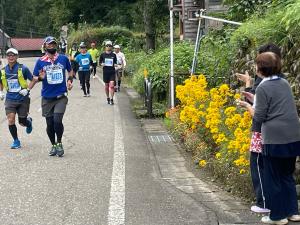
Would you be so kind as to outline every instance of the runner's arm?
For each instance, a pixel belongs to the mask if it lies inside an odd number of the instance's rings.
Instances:
[[[30,83],[28,85],[28,90],[30,91],[35,85],[38,81],[39,80],[34,79],[34,77],[31,72],[27,67],[24,67],[23,70],[23,74],[25,79],[28,80],[26,79],[30,80]]]

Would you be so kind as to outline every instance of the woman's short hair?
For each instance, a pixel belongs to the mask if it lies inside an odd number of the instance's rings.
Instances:
[[[280,47],[272,43],[268,43],[268,44],[263,45],[259,47],[258,52],[260,54],[266,52],[272,52],[276,54],[281,58],[282,57],[281,55],[281,51]]]
[[[278,55],[271,52],[266,52],[258,55],[255,61],[256,63],[258,73],[259,71],[264,77],[268,77],[273,75],[277,75],[281,73],[281,69],[282,65],[281,64],[281,60],[279,56]]]

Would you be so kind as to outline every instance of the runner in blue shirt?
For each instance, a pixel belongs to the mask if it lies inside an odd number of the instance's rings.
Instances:
[[[50,156],[56,156],[62,157],[64,153],[62,142],[62,138],[64,130],[64,127],[62,122],[68,101],[67,94],[68,90],[72,89],[73,76],[73,72],[69,61],[67,57],[63,55],[57,53],[57,42],[55,38],[50,36],[46,37],[44,42],[46,53],[44,56],[37,60],[33,73],[35,82],[42,81],[42,89],[41,93],[42,97],[42,115],[46,118],[47,128],[47,133],[52,145],[52,147],[49,153]],[[66,69],[68,72],[68,79],[66,82]]]
[[[27,67],[17,62],[18,55],[18,51],[13,48],[9,48],[6,53],[7,57],[8,65],[4,67],[1,71],[0,88],[0,99],[3,100],[4,96],[3,89],[6,89],[7,93],[6,95],[5,106],[6,115],[8,120],[8,124],[9,130],[13,138],[13,142],[11,146],[12,149],[16,149],[21,147],[21,144],[18,138],[17,128],[15,124],[15,118],[18,113],[18,120],[20,125],[26,127],[26,131],[29,135],[32,131],[32,118],[28,117],[29,112],[30,104],[29,90],[33,87],[34,83],[32,80],[32,75]],[[27,84],[27,80],[31,81],[29,85]]]
[[[90,97],[90,72],[91,74],[90,67],[94,66],[93,65],[93,61],[91,56],[88,52],[87,54],[87,48],[84,42],[83,41],[80,45],[80,54],[76,56],[75,60],[79,65],[78,73],[79,75],[80,82],[82,85],[82,89],[84,93],[84,97]]]

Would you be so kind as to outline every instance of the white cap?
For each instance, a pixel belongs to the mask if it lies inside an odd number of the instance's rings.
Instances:
[[[14,55],[18,55],[18,50],[17,50],[14,48],[9,48],[6,52],[6,54],[11,53],[16,54]]]
[[[85,48],[86,46],[87,45],[83,42],[81,42],[79,46],[80,47]]]
[[[120,49],[120,46],[119,45],[115,45],[114,48],[116,49]]]
[[[108,45],[112,45],[112,42],[110,41],[106,41],[105,43],[106,47]]]

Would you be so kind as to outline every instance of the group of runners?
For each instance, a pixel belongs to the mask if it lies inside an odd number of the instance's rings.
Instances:
[[[107,103],[113,105],[114,103],[113,99],[116,85],[118,90],[120,90],[121,78],[121,74],[126,65],[124,54],[120,52],[120,46],[115,46],[116,53],[113,52],[113,46],[111,41],[105,42],[105,51],[100,55],[95,42],[91,43],[91,49],[87,50],[87,45],[83,42],[79,45],[79,52],[74,44],[69,51],[69,58],[64,54],[58,54],[58,42],[54,37],[50,36],[45,38],[43,47],[45,54],[37,60],[34,69],[32,73],[26,66],[18,62],[18,58],[19,54],[17,49],[11,48],[6,51],[7,60],[8,64],[1,69],[0,80],[0,99],[5,101],[5,110],[8,122],[9,131],[13,139],[11,146],[12,149],[17,149],[21,147],[16,124],[16,116],[18,116],[18,123],[25,128],[28,135],[33,131],[32,119],[29,115],[30,101],[30,92],[37,82],[42,82],[41,99],[42,116],[46,118],[46,130],[48,137],[52,145],[49,152],[49,156],[57,156],[62,157],[64,154],[64,149],[62,143],[62,138],[64,131],[63,119],[68,101],[68,93],[73,87],[73,80],[76,76],[77,70],[79,77],[81,86],[84,93],[84,97],[90,97],[90,76],[96,77],[96,73],[98,62],[103,68],[103,80],[105,84],[105,91],[107,98]],[[119,78],[116,83],[116,77]]]

